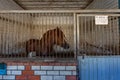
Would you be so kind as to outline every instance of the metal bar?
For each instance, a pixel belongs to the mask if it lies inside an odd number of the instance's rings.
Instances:
[[[77,50],[76,50],[78,55],[79,53],[79,48],[80,50],[79,46],[80,42],[80,38],[79,25],[79,16],[77,14],[77,25],[76,29],[78,30],[76,30],[77,34],[76,32],[77,36],[76,41],[77,45],[77,49],[76,47]]]
[[[114,14],[106,13],[108,14],[103,14],[99,13],[101,14],[97,13],[99,14],[77,14],[77,16],[87,16],[85,17],[94,16],[103,16],[101,15],[108,16],[117,16],[115,17],[120,16],[120,14],[112,13]]]
[[[77,23],[76,17],[77,19],[77,15],[75,13],[73,14],[74,20],[74,32],[73,30],[74,34],[73,32],[74,36],[74,58],[77,58],[77,40],[76,42],[77,36],[77,31],[76,33],[77,28],[77,24],[76,21]]]
[[[67,13],[120,13],[120,10],[118,9],[109,9],[111,10],[105,9],[98,9],[94,10],[96,9],[92,10],[93,9],[89,10],[1,10],[0,13],[64,13],[62,12]]]
[[[10,54],[10,53],[14,52],[14,48],[12,49],[11,50],[11,45],[12,47],[16,44],[14,42],[16,38],[17,45],[15,49],[15,52],[17,52],[19,47],[18,44],[19,41],[22,42],[28,39],[29,38],[29,39],[33,38],[37,39],[39,37],[36,33],[34,36],[34,33],[37,27],[39,28],[37,29],[41,29],[40,33],[44,33],[44,31],[50,30],[52,25],[54,28],[57,24],[58,27],[61,27],[58,25],[62,25],[64,26],[60,28],[62,29],[65,25],[67,28],[64,28],[63,33],[66,33],[65,36],[69,35],[68,36],[69,40],[72,41],[71,38],[70,36],[69,38],[70,29],[72,28],[68,27],[69,23],[71,25],[70,17],[72,16],[73,18],[73,33],[71,34],[75,35],[71,37],[74,37],[74,56],[75,54],[74,58],[76,58],[78,54],[79,56],[80,50],[80,46],[81,36],[83,36],[85,43],[83,43],[83,49],[86,50],[89,48],[88,44],[86,43],[87,39],[88,34],[87,29],[89,32],[90,28],[89,28],[91,24],[92,28],[92,33],[91,35],[93,39],[94,35],[93,36],[94,28],[95,26],[95,43],[93,44],[99,45],[100,43],[100,41],[98,41],[99,36],[98,35],[99,32],[103,37],[100,38],[102,38],[101,41],[103,43],[105,42],[108,45],[112,44],[112,43],[110,43],[109,39],[113,41],[113,49],[112,49],[108,47],[105,48],[104,44],[102,44],[101,44],[103,48],[102,49],[103,54],[100,54],[100,56],[104,54],[105,54],[105,50],[111,49],[114,53],[110,54],[111,55],[116,55],[116,43],[115,41],[118,41],[116,37],[118,36],[118,32],[115,32],[117,28],[116,29],[117,21],[116,23],[117,19],[116,17],[120,16],[120,14],[115,13],[117,12],[109,13],[103,13],[102,11],[95,14],[95,12],[91,12],[90,14],[85,14],[87,13],[86,11],[84,15],[82,11],[82,14],[78,14],[75,12],[68,13],[64,12],[57,13],[51,12],[47,13],[49,12],[42,13],[44,12],[36,12],[30,13],[32,12],[26,12],[26,10],[24,14],[24,12],[16,13],[18,12],[2,13],[0,13],[4,15],[3,16],[7,15],[8,16],[8,20],[7,18],[3,19],[1,16],[1,19],[3,22],[4,29],[1,36],[4,39],[0,40],[3,42],[2,48],[0,48],[5,50],[2,50],[2,53],[6,53]],[[108,23],[110,23],[108,26],[99,26],[94,25],[94,16],[96,16],[97,15],[104,15],[111,16],[113,17],[109,20],[112,21]],[[42,56],[42,58],[49,58],[50,59],[59,58],[56,53],[52,58],[50,51],[46,54],[48,54],[48,57],[45,56],[45,57]],[[29,25],[29,23],[26,21],[26,18],[30,18],[31,17],[30,14],[32,14],[32,20]],[[69,57],[71,54],[72,53],[65,55],[63,53],[62,58],[69,58]],[[37,25],[38,26],[34,25],[34,22],[35,18],[39,20]],[[44,44],[47,44],[47,41],[42,41],[42,49],[44,48]],[[106,28],[106,27],[107,27],[110,29],[109,34],[106,30],[105,32]],[[22,53],[20,56],[15,56],[16,57],[23,58],[23,57]],[[7,55],[7,58],[13,58],[14,56],[11,56]],[[60,32],[56,33],[55,32],[54,37],[59,33]],[[89,17],[90,17],[92,22],[89,22]],[[31,31],[27,30],[27,28],[31,28]],[[29,37],[27,31],[31,33]],[[36,48],[33,45],[32,44],[32,49]],[[11,34],[11,26],[13,26],[12,29],[13,29]],[[12,21],[10,20],[11,16],[13,18],[11,19],[15,21]],[[48,38],[47,35],[45,36],[46,40]],[[21,16],[22,20],[18,18]],[[22,48],[24,47],[20,45],[20,48]],[[97,55],[99,54],[95,53],[96,56],[99,56]],[[102,34],[104,34],[108,37],[106,37]],[[19,32],[16,31],[18,28]],[[54,14],[55,18],[55,20],[53,16]],[[16,34],[12,35],[10,35],[14,33]],[[120,49],[117,46],[118,50]],[[39,57],[40,58],[41,58],[40,54]],[[105,55],[109,56],[108,54]],[[64,21],[61,20],[65,19],[64,20]],[[47,34],[50,35],[50,33]],[[9,38],[10,40],[10,41],[8,40]],[[34,43],[33,40],[32,43]],[[11,41],[12,43],[12,44],[10,43]],[[36,42],[35,44],[37,45]],[[13,15],[14,13],[14,17]],[[29,26],[30,24],[31,26]],[[26,33],[25,31],[26,29]],[[40,22],[41,21],[43,22]],[[16,27],[17,26],[19,27]],[[109,27],[110,25],[110,28]],[[38,31],[39,33],[39,30]],[[100,32],[101,31],[103,32]],[[114,37],[111,37],[112,36]],[[112,39],[113,38],[115,39]],[[40,46],[41,48],[41,45]]]

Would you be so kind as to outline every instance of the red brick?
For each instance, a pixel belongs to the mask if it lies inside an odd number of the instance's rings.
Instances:
[[[22,75],[34,75],[34,71],[22,71]]]
[[[25,70],[31,70],[31,66],[27,65],[26,67],[25,65]]]
[[[46,63],[42,63],[39,65],[45,66],[49,66],[49,63],[45,62]]]
[[[49,65],[47,66],[54,66],[56,64],[51,62],[47,64]]]
[[[27,80],[27,76],[23,76],[25,75],[21,76],[16,76],[16,80]]]
[[[40,80],[40,76],[28,76],[28,80]]]
[[[75,76],[66,76],[66,80],[77,80],[77,77]]]
[[[55,66],[60,66],[62,64],[58,63],[55,63],[54,67]]]

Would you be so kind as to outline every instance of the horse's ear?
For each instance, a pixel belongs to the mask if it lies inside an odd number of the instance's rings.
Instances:
[[[57,29],[59,29],[58,25],[56,28]]]
[[[56,29],[58,30],[62,30],[60,29],[62,28],[57,26]]]

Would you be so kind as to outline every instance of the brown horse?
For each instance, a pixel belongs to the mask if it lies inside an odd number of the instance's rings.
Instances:
[[[50,30],[49,30],[45,33],[43,35],[41,39],[40,40],[38,39],[31,39],[26,42],[26,51],[28,55],[30,52],[35,52],[37,56],[41,55],[39,54],[46,55],[54,52],[53,47],[54,45],[58,45],[64,48],[64,49],[68,49],[69,48],[69,44],[66,42],[66,38],[63,32],[57,27],[57,28]]]

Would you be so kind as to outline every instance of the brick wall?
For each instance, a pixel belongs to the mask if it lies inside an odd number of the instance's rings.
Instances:
[[[76,69],[76,63],[64,63],[48,62],[6,62],[7,64],[7,74],[5,75],[0,75],[0,80],[77,80],[76,74],[77,76]]]

